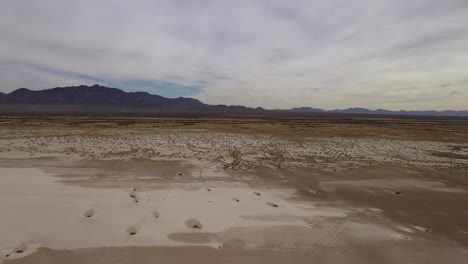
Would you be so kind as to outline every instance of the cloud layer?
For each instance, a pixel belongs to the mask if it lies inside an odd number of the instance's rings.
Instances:
[[[40,89],[58,86],[99,83],[131,91],[141,90],[172,97],[191,96],[208,103],[239,104],[272,108],[290,108],[296,106],[309,106],[327,109],[351,107],[384,108],[394,110],[467,109],[468,87],[468,0],[380,0],[332,0],[328,1],[310,0],[281,1],[277,0],[224,0],[168,0],[164,1],[88,0],[73,1],[53,0],[2,0],[0,4],[0,92],[8,92],[20,87]]]

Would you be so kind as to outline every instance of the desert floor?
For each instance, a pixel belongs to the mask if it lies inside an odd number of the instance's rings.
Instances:
[[[331,117],[314,118],[252,117],[174,118],[37,117],[0,117],[0,263],[318,263],[466,263],[468,254],[468,119],[357,118]]]

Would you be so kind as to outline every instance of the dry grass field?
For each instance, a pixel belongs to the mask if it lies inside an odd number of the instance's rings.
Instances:
[[[426,117],[421,119],[406,117],[401,118],[367,117],[304,117],[250,116],[183,118],[119,117],[92,117],[70,116],[48,116],[42,117],[38,116],[30,117],[25,116],[11,117],[0,117],[0,126],[7,128],[25,128],[44,129],[52,128],[85,130],[89,133],[109,129],[136,129],[149,131],[153,130],[176,129],[184,129],[194,132],[201,129],[205,132],[222,132],[248,134],[271,135],[291,140],[306,141],[312,137],[336,137],[398,139],[407,140],[425,141],[459,142],[464,143],[468,142],[468,118],[434,118]]]

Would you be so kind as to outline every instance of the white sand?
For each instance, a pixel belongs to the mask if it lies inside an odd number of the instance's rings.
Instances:
[[[140,202],[136,203],[130,196],[132,189],[104,188],[89,188],[64,185],[55,181],[55,178],[38,169],[16,168],[0,168],[0,209],[2,213],[0,229],[0,252],[3,257],[25,242],[30,246],[21,256],[30,253],[39,246],[54,248],[76,248],[91,247],[185,245],[168,239],[168,234],[184,232],[220,232],[233,227],[295,225],[308,226],[306,222],[300,221],[301,217],[322,219],[326,217],[346,217],[346,209],[317,208],[311,203],[303,203],[286,201],[293,194],[292,190],[255,190],[262,194],[257,196],[253,190],[246,187],[210,187],[211,192],[204,188],[180,188],[173,186],[167,190],[149,191],[135,191]],[[294,219],[265,219],[259,220],[243,217],[243,215],[272,215],[279,214],[298,216]],[[202,230],[189,229],[184,223],[191,218],[201,222]],[[137,231],[136,235],[129,236],[128,227],[134,227]],[[91,217],[87,217],[83,214],[89,210],[95,210]],[[213,240],[209,245],[216,247],[218,242]],[[267,202],[276,204],[280,207],[268,206]],[[155,218],[154,211],[157,210],[159,217]],[[235,196],[239,202],[232,201]]]
[[[415,188],[429,190],[434,191],[454,193],[467,193],[468,191],[457,186],[451,187],[446,186],[445,182],[437,181],[433,181],[425,179],[370,179],[372,180],[367,179],[365,180],[341,180],[325,181],[320,183],[321,189],[329,191],[333,190],[339,186],[354,186],[363,188],[386,189],[387,192],[392,193],[401,189],[411,188]]]

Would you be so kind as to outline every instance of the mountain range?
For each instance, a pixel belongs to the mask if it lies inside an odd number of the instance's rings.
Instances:
[[[266,111],[261,108],[250,108],[243,106],[209,105],[203,103],[196,99],[180,97],[178,98],[167,98],[157,95],[150,94],[146,92],[125,92],[119,89],[106,87],[98,85],[89,86],[81,85],[82,86],[60,87],[35,91],[24,88],[18,89],[8,94],[0,94],[0,111],[13,113],[18,112],[51,112],[64,111],[67,113],[97,113],[101,112],[110,113],[204,113],[226,113],[230,114],[259,113]]]
[[[91,86],[79,85],[81,86],[59,87],[42,90],[32,90],[21,88],[7,94],[0,92],[0,113],[6,114],[23,113],[110,113],[196,113],[231,114],[271,114],[275,113],[305,115],[315,113],[333,114],[386,115],[437,116],[468,116],[468,111],[393,111],[381,109],[375,110],[360,108],[351,108],[340,110],[326,110],[308,107],[300,107],[287,110],[266,110],[262,108],[253,108],[236,105],[230,106],[205,104],[196,99],[183,97],[175,98],[168,98],[143,92],[126,92],[119,89],[95,85]]]
[[[395,111],[387,110],[383,109],[371,110],[363,108],[352,108],[331,110],[327,111],[322,109],[307,107],[301,107],[297,108],[290,109],[293,111],[302,112],[323,112],[334,113],[357,114],[363,114],[386,115],[395,115],[418,116],[468,116],[468,111],[455,111],[451,110],[439,111],[432,110],[422,111],[404,111],[406,110]]]

